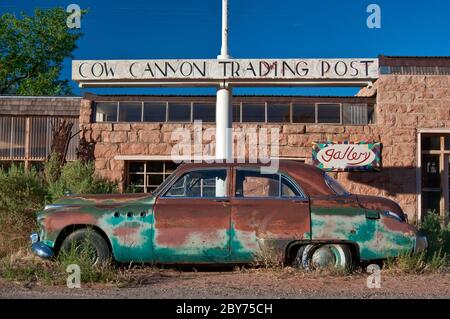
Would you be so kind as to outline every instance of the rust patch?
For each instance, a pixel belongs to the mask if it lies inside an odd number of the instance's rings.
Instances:
[[[82,224],[91,225],[96,224],[97,220],[92,214],[85,213],[79,212],[65,212],[63,213],[59,213],[51,215],[44,219],[44,223],[45,229],[49,232],[53,232],[61,230],[67,226],[72,225],[78,225]]]
[[[411,225],[407,223],[398,221],[396,219],[383,216],[381,219],[382,224],[389,230],[399,232],[401,232],[405,234],[412,235],[416,232],[414,227]]]
[[[125,227],[120,227],[113,230],[113,235],[120,237],[125,237],[134,235],[139,231],[139,227],[129,227],[123,226]]]

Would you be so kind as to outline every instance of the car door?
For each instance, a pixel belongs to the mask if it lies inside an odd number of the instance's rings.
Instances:
[[[231,259],[237,262],[247,262],[252,260],[256,254],[260,253],[265,249],[275,249],[283,252],[287,244],[295,240],[310,240],[310,210],[308,198],[297,183],[286,174],[279,172],[272,174],[264,174],[264,170],[251,168],[241,168],[237,167],[234,172],[234,193],[231,199]]]
[[[207,168],[191,170],[180,175],[167,190],[164,194],[157,198],[155,208],[154,245],[153,249],[156,261],[164,263],[216,263],[225,261],[230,256],[230,238],[229,234],[231,209],[229,197],[230,184],[229,177],[229,170],[225,168]]]

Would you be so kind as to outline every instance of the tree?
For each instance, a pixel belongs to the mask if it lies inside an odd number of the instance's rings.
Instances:
[[[27,16],[24,12],[19,19],[13,14],[5,13],[0,16],[0,94],[39,95],[67,95],[72,93],[68,80],[61,80],[60,76],[65,58],[73,58],[72,52],[77,48],[76,42],[82,35],[79,29],[69,29],[66,24],[68,15],[63,8],[54,8],[48,10],[36,9],[33,16]]]

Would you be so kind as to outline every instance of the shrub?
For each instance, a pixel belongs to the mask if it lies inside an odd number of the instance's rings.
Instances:
[[[420,231],[426,235],[428,239],[429,246],[428,251],[429,255],[432,255],[440,251],[446,254],[450,254],[450,225],[445,227],[443,222],[440,217],[440,216],[434,213],[429,213],[425,218],[422,223],[420,227]]]
[[[17,216],[31,213],[42,208],[45,202],[47,192],[42,179],[34,169],[27,170],[22,166],[13,165],[9,170],[0,170],[0,207],[9,214]]]
[[[450,228],[442,226],[444,224],[438,215],[434,213],[429,213],[423,221],[419,229],[423,234],[427,236],[429,246],[426,252],[414,255],[409,252],[402,253],[399,257],[390,259],[386,263],[388,269],[405,273],[417,273],[447,271],[449,266],[450,246]]]
[[[94,172],[95,170],[94,163],[83,164],[81,161],[76,161],[65,164],[61,169],[59,178],[54,182],[49,181],[49,187],[50,199],[54,200],[68,194],[91,194],[112,193],[117,192],[117,187],[116,183],[108,181],[108,180],[95,176]],[[52,162],[48,161],[49,165]],[[48,175],[52,177],[52,174]]]
[[[44,173],[45,181],[46,181],[48,185],[50,185],[54,183],[59,179],[61,172],[62,166],[60,160],[59,155],[55,153],[52,153],[45,163],[44,168]]]

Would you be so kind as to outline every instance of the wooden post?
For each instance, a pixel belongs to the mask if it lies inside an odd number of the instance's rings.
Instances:
[[[25,122],[25,140],[24,144],[25,150],[25,156],[24,160],[25,164],[25,169],[29,169],[30,167],[30,155],[31,151],[30,146],[31,131],[30,126],[30,117],[26,117]]]

